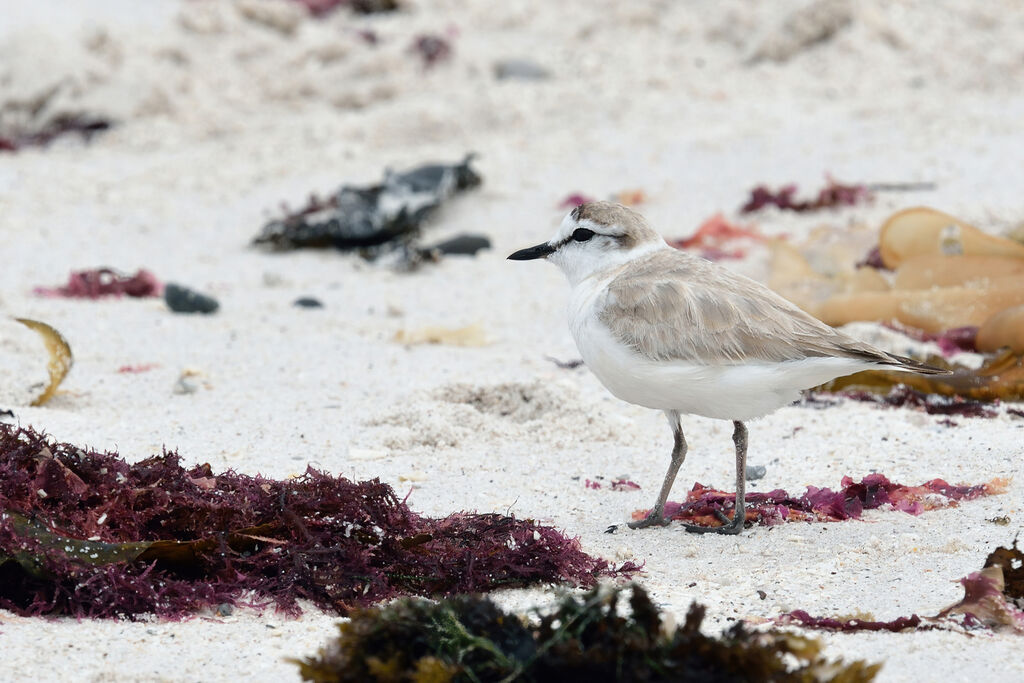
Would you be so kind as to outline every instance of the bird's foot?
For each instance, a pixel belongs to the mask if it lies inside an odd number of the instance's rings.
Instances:
[[[732,535],[738,534],[744,527],[746,519],[745,515],[745,511],[738,511],[731,519],[725,515],[720,511],[716,510],[714,515],[722,522],[722,526],[715,527],[711,527],[689,524],[684,524],[684,527],[687,532],[701,534],[712,533]]]
[[[628,523],[627,526],[631,529],[641,529],[653,526],[666,526],[671,522],[665,518],[660,510],[652,510],[644,519]]]

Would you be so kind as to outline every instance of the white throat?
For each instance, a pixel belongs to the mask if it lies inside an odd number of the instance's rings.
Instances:
[[[649,241],[628,250],[599,251],[591,249],[563,249],[551,255],[548,260],[556,264],[566,276],[570,284],[574,288],[587,279],[645,256],[655,251],[672,248],[660,237],[657,241]]]

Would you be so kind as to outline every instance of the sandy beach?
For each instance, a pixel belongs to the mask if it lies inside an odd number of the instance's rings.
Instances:
[[[403,1],[401,12],[359,16],[344,8],[315,20],[296,2],[17,3],[0,2],[0,122],[12,121],[21,102],[37,101],[44,112],[85,111],[116,123],[86,144],[74,136],[0,155],[0,379],[0,408],[58,439],[140,460],[167,447],[187,462],[282,479],[312,466],[356,480],[380,477],[420,513],[509,512],[561,528],[593,556],[645,564],[639,579],[660,606],[681,618],[693,600],[708,606],[708,630],[800,609],[822,616],[867,613],[880,620],[936,613],[964,596],[958,579],[980,569],[989,551],[1012,543],[1021,528],[1023,420],[1000,406],[994,419],[943,416],[846,400],[824,410],[794,405],[750,424],[750,463],[767,469],[750,491],[828,487],[875,472],[913,486],[935,478],[971,485],[1007,477],[1006,493],[918,515],[869,510],[861,521],[753,526],[737,537],[691,536],[679,526],[631,532],[621,524],[653,502],[672,444],[661,414],[615,400],[585,368],[564,369],[549,361],[579,358],[566,324],[567,284],[550,264],[507,262],[508,253],[550,238],[566,210],[559,205],[573,192],[599,198],[642,189],[640,209],[666,237],[683,238],[717,212],[798,243],[820,226],[870,235],[896,209],[927,204],[1001,235],[1023,224],[1024,5],[896,2],[507,2]],[[307,605],[301,618],[247,608],[175,622],[28,618],[0,611],[0,680],[132,681],[298,680],[298,669],[284,658],[311,655],[334,634],[338,618]],[[464,232],[486,234],[494,246],[474,256],[450,256],[410,273],[330,249],[268,253],[249,244],[269,218],[347,183],[377,183],[385,171],[432,161],[457,162],[472,151],[484,184],[445,203],[424,229],[427,244]],[[825,643],[827,656],[883,662],[880,682],[1024,677],[1019,635],[946,631],[840,634],[807,631]],[[210,316],[174,315],[159,298],[83,300],[36,296],[33,287],[62,285],[70,271],[105,266],[131,273],[140,268],[217,297],[221,310]],[[933,189],[878,194],[868,204],[801,214],[772,209],[738,217],[750,187],[796,183],[809,194],[828,176],[853,183],[934,183]],[[695,481],[732,491],[734,468],[729,423],[683,416],[690,451],[671,498],[679,501]],[[51,402],[30,408],[27,387],[45,377],[45,353],[10,317],[42,319],[61,331],[74,351],[75,365]],[[394,337],[429,326],[480,326],[483,346],[406,345]],[[496,593],[499,603],[519,610],[551,600],[553,587]],[[759,280],[769,275],[768,251],[755,245],[745,258],[721,262]],[[409,46],[425,34],[445,38],[452,54],[429,65]],[[496,78],[496,63],[525,59],[548,73],[545,78]],[[634,480],[640,490],[588,489],[597,478]],[[183,371],[193,377],[192,393],[174,391]],[[303,295],[321,300],[321,310],[292,306]]]

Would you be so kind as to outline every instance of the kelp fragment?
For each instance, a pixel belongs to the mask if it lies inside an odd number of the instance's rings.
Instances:
[[[757,211],[767,206],[774,206],[782,210],[798,212],[806,212],[843,206],[852,206],[866,202],[872,198],[872,194],[866,186],[861,184],[845,185],[828,178],[825,187],[820,190],[814,199],[804,200],[796,200],[797,184],[786,185],[775,192],[762,184],[753,188],[748,199],[740,209],[741,214]]]
[[[832,681],[850,683],[872,680],[882,665],[825,660],[819,642],[788,633],[751,631],[739,622],[715,638],[700,632],[706,609],[693,603],[682,625],[669,629],[661,612],[641,586],[632,585],[627,616],[620,607],[625,591],[595,589],[580,597],[564,595],[552,613],[536,612],[537,620],[529,621],[504,611],[487,598],[463,596],[437,603],[406,598],[384,607],[353,611],[350,621],[339,625],[339,636],[314,656],[295,661],[307,681],[552,681],[556,680],[601,681]]]
[[[363,249],[370,256],[387,244],[401,244],[416,236],[425,220],[445,201],[456,193],[478,186],[483,180],[469,165],[474,157],[471,153],[459,164],[428,164],[403,173],[387,173],[380,184],[363,187],[345,185],[325,201],[312,196],[304,208],[266,224],[253,243],[268,246],[278,250],[333,247],[342,250]]]
[[[1003,493],[1006,487],[1006,480],[996,479],[984,484],[969,486],[951,485],[941,479],[934,479],[918,486],[906,486],[889,481],[883,474],[869,474],[856,483],[849,477],[843,477],[840,491],[809,486],[803,495],[793,496],[781,489],[765,492],[747,492],[746,497],[746,520],[750,523],[769,526],[795,521],[832,522],[860,518],[864,510],[877,509],[897,510],[916,516],[926,511],[956,506],[958,502]],[[718,490],[696,482],[683,503],[668,501],[664,513],[666,518],[707,526],[720,526],[720,513],[731,517],[735,494]],[[634,520],[644,519],[649,510],[636,510],[632,516]]]
[[[80,113],[64,113],[41,122],[34,121],[31,124],[0,129],[0,152],[13,152],[28,146],[46,146],[59,137],[71,134],[79,135],[85,142],[89,142],[96,134],[108,130],[114,123],[107,118]]]
[[[730,247],[736,240],[744,240],[756,242],[763,242],[766,238],[753,226],[742,226],[729,221],[719,212],[707,220],[690,237],[669,241],[670,246],[680,249],[692,249],[699,250],[702,257],[712,260],[743,258],[747,251],[741,247]]]
[[[42,406],[51,399],[73,365],[73,355],[67,341],[60,332],[46,323],[25,318],[15,318],[16,321],[38,333],[42,337],[49,356],[47,366],[49,382],[40,395],[32,401],[31,406]]]
[[[215,473],[207,464],[185,469],[176,454],[166,452],[130,465],[115,454],[102,454],[51,440],[34,431],[0,423],[0,607],[25,615],[48,614],[106,617],[154,613],[172,618],[222,604],[236,604],[247,595],[297,614],[299,598],[336,613],[403,594],[434,596],[554,582],[590,586],[599,577],[637,569],[628,563],[617,570],[583,552],[578,543],[553,528],[503,515],[458,513],[437,520],[413,513],[388,486],[376,480],[354,482],[309,468],[304,475],[282,481],[227,472]]]
[[[869,370],[838,378],[816,388],[815,391],[836,392],[868,392],[881,395],[889,394],[897,387],[903,386],[927,396],[922,407],[927,407],[928,401],[942,402],[931,397],[956,397],[988,402],[997,400],[1014,401],[1024,400],[1024,357],[1007,350],[986,360],[979,369],[971,369],[952,364],[940,358],[930,357],[927,363],[953,371],[948,375],[921,375],[883,370]],[[890,402],[891,405],[916,404],[915,394],[902,390],[894,397],[903,403]],[[854,393],[853,398],[864,398]]]
[[[124,274],[110,268],[95,268],[70,272],[67,284],[59,287],[35,287],[34,293],[41,296],[96,299],[109,296],[154,297],[162,295],[163,286],[153,273],[141,268],[133,275]]]
[[[434,344],[469,347],[477,347],[489,345],[490,341],[481,325],[476,323],[460,328],[451,328],[440,326],[428,326],[412,330],[399,330],[394,337],[395,342],[407,345]]]

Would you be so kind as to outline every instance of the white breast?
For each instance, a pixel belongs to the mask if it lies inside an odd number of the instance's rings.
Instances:
[[[570,331],[587,366],[612,394],[625,401],[653,409],[670,410],[713,418],[744,421],[765,415],[798,399],[800,391],[871,366],[861,361],[839,358],[811,358],[780,363],[755,363],[732,365],[705,365],[675,361],[656,361],[646,358],[616,340],[608,328],[600,322],[599,313],[606,281],[585,280],[573,289],[569,306]]]

